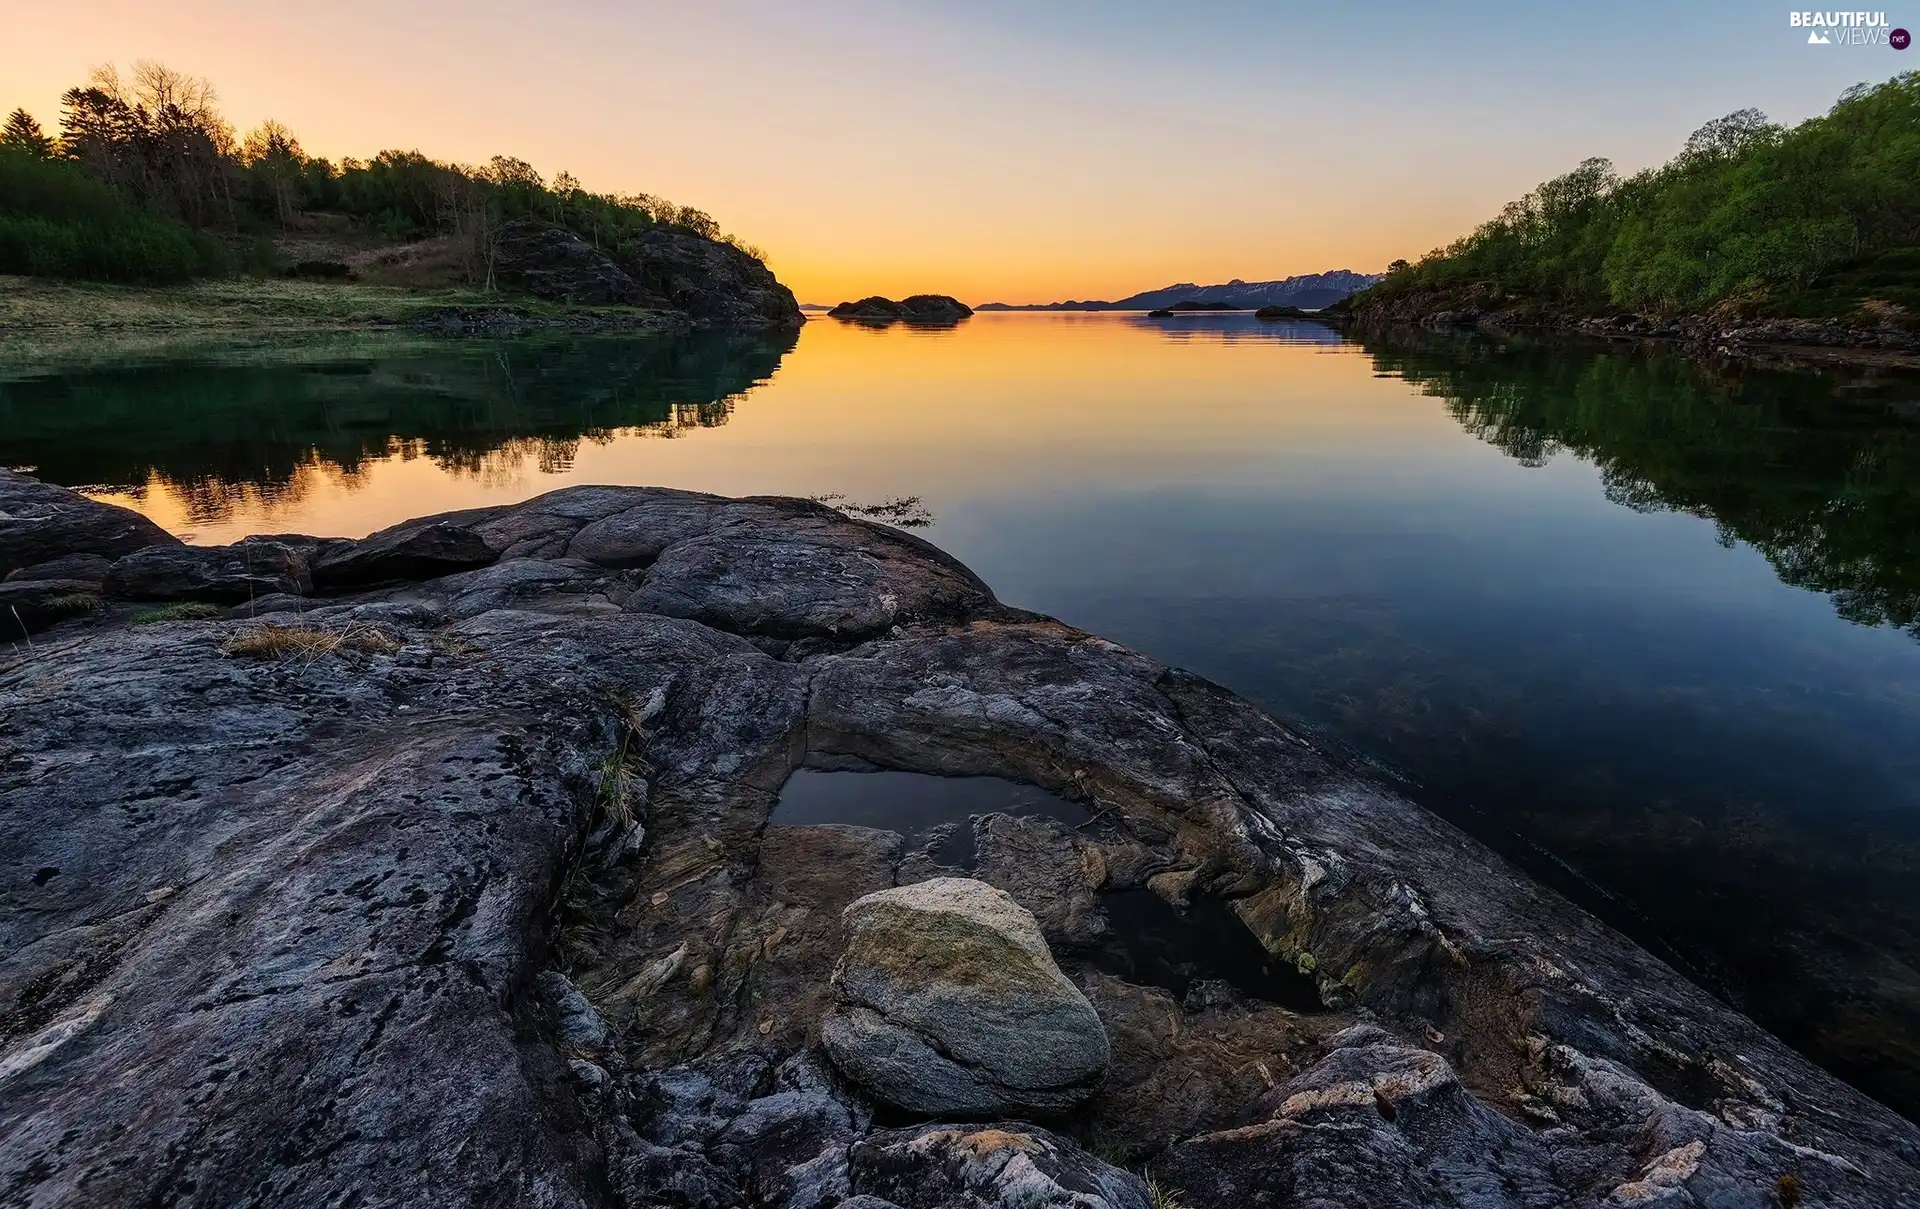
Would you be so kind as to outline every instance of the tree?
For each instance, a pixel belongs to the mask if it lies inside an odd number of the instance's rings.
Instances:
[[[10,114],[0,132],[0,147],[21,151],[40,159],[50,158],[54,154],[55,142],[50,136],[46,135],[38,122],[23,109],[18,108]]]
[[[296,210],[295,191],[302,179],[306,168],[306,157],[296,137],[285,126],[269,118],[247,136],[241,150],[241,160],[265,186],[271,198],[278,222],[285,228]]]
[[[136,198],[204,229],[223,208],[229,225],[234,224],[230,172],[237,154],[232,130],[218,112],[212,84],[153,62],[139,61],[129,81],[110,64],[94,70],[86,87],[70,89],[62,98],[62,151],[97,177],[131,192]]]

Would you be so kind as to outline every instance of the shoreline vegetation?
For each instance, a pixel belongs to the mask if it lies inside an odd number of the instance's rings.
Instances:
[[[596,330],[650,329],[725,316],[703,313],[683,279],[699,268],[732,286],[760,274],[750,287],[778,292],[760,250],[724,232],[710,214],[651,195],[594,193],[565,171],[548,180],[523,160],[500,155],[479,166],[434,160],[418,151],[385,150],[367,159],[309,156],[291,131],[270,119],[242,137],[220,113],[213,85],[156,63],[139,61],[127,75],[108,65],[63,95],[57,134],[18,108],[0,126],[0,341],[87,332],[200,330],[291,331],[409,326],[436,331],[513,332],[551,327]],[[554,265],[528,261],[528,252],[551,255],[556,249],[600,274],[601,297],[578,297],[575,279],[547,289]]]
[[[1749,108],[1701,126],[1672,160],[1623,179],[1606,159],[1593,158],[1526,194],[1468,235],[1414,263],[1394,261],[1383,280],[1323,312],[1333,322],[1569,331],[1611,337],[1663,339],[1709,355],[1758,355],[1789,348],[1811,360],[1920,364],[1920,72],[1908,72],[1879,85],[1848,88],[1828,113],[1787,128]]]

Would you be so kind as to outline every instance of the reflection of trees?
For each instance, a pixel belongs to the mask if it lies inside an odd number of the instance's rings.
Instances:
[[[240,508],[289,506],[322,486],[353,490],[366,466],[381,461],[427,459],[449,473],[501,484],[528,472],[559,473],[570,468],[583,442],[606,444],[624,433],[669,436],[726,423],[739,396],[773,373],[795,338],[734,333],[700,333],[674,338],[609,338],[506,342],[460,341],[252,364],[193,360],[0,383],[0,465],[30,465],[49,481],[140,491],[156,479],[178,495],[196,525],[222,521]]]
[[[1676,357],[1612,350],[1585,356],[1523,343],[1493,344],[1395,333],[1365,340],[1378,369],[1399,374],[1444,401],[1464,428],[1528,465],[1542,465],[1561,449],[1589,459],[1600,469],[1608,499],[1642,511],[1674,510],[1713,521],[1726,544],[1744,540],[1766,556],[1784,583],[1829,593],[1842,617],[1864,624],[1892,624],[1920,638],[1920,428],[1896,418],[1884,404],[1915,394],[1913,378],[1841,377],[1776,371],[1711,369]]]

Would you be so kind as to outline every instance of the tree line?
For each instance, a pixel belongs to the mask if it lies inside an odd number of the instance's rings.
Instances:
[[[1534,189],[1472,233],[1412,264],[1396,260],[1386,280],[1355,305],[1359,310],[1416,290],[1478,285],[1548,305],[1591,311],[1619,308],[1672,313],[1702,310],[1728,300],[1766,305],[1806,292],[1831,271],[1920,243],[1920,72],[1908,72],[1880,84],[1847,89],[1828,113],[1790,128],[1770,121],[1757,109],[1743,109],[1699,128],[1670,162],[1622,178],[1607,159],[1594,158]],[[1904,271],[1881,283],[1913,291],[1920,283]]]
[[[455,235],[471,281],[488,281],[491,237],[501,222],[532,217],[562,226],[618,256],[644,231],[665,226],[735,243],[709,214],[650,195],[594,193],[565,171],[547,181],[526,161],[501,155],[480,166],[434,160],[417,151],[386,150],[367,159],[309,156],[291,130],[270,119],[242,137],[219,111],[213,85],[157,63],[139,62],[129,74],[106,66],[63,95],[56,134],[23,109],[15,109],[0,129],[0,272],[156,283],[274,267],[271,235],[300,227],[309,214],[340,214],[396,240]]]

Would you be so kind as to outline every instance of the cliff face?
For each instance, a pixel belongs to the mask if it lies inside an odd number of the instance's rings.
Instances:
[[[56,543],[23,510],[0,535],[18,584],[56,560],[90,602],[0,664],[0,854],[0,1179],[18,1204],[339,1205],[1147,1207],[1143,1180],[1082,1148],[1139,1165],[1198,1209],[1315,1201],[1359,1205],[1911,1205],[1920,1194],[1920,1130],[1828,1076],[1482,847],[1216,686],[1059,623],[1005,607],[964,567],[921,540],[802,501],[635,488],[570,488],[519,505],[426,517],[359,541],[281,535],[217,551],[182,547],[111,509],[65,509]],[[887,1056],[843,1070],[819,1045],[820,1023],[858,992],[866,1010],[907,1044],[937,1026],[962,1073],[1046,1043],[1046,1012],[1068,1005],[1077,1054],[1107,1053],[1104,1079],[1050,1126],[905,1113]],[[788,779],[877,771],[1004,778],[1051,794],[1049,817],[990,813],[926,839],[901,829],[786,822],[773,816]],[[856,934],[874,892],[959,875],[1002,892],[912,963]],[[1109,960],[1153,930],[1176,936],[1240,943],[1241,963],[1170,978]],[[1002,993],[1006,963],[977,959],[983,942],[1013,944],[1051,990],[1030,1008]],[[953,994],[978,996],[999,1014],[938,1015]],[[927,999],[929,963],[950,990]]]
[[[576,304],[649,306],[679,312],[698,322],[743,327],[797,327],[805,320],[793,295],[760,260],[732,245],[668,227],[643,233],[631,253],[616,259],[567,231],[526,220],[505,223],[494,245],[496,279],[506,285],[546,299]]]

